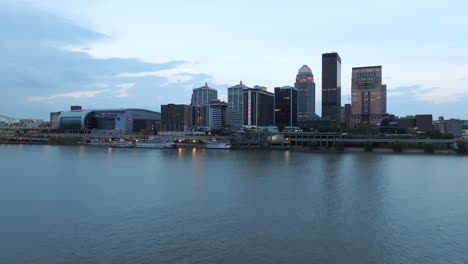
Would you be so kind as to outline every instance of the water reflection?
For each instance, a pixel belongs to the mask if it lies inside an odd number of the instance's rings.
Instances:
[[[183,148],[178,148],[177,150],[177,154],[178,158],[182,158],[183,152]]]
[[[49,263],[53,262],[78,263],[83,255],[90,263],[108,262],[125,263],[129,259],[158,263],[272,263],[271,258],[286,263],[415,263],[457,263],[468,258],[466,247],[468,240],[467,178],[468,164],[459,158],[446,156],[384,155],[369,153],[307,153],[275,151],[239,150],[224,151],[196,149],[150,150],[125,150],[106,148],[23,146],[0,146],[1,171],[0,176],[0,209],[2,216],[0,227],[1,263]],[[122,251],[122,241],[131,241],[126,252]]]

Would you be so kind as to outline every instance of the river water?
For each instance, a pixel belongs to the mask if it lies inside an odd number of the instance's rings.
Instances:
[[[14,145],[0,145],[0,263],[289,263],[468,263],[468,158],[451,155],[384,154],[362,153],[305,153],[286,151],[266,151],[183,149],[167,150],[113,149],[94,147],[69,147]]]

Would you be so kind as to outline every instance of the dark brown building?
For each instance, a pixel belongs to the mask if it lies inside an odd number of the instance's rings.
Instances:
[[[192,125],[192,117],[193,119],[192,110],[192,106],[180,104],[176,105],[177,104],[170,104],[166,105],[161,105],[161,131],[184,131],[189,129]]]

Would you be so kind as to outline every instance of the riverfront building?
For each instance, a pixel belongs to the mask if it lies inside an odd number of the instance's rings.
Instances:
[[[352,69],[352,108],[351,127],[372,126],[376,126],[384,116],[386,113],[386,85],[382,85],[382,66],[372,66],[368,67],[357,67]]]
[[[281,87],[275,87],[275,125],[281,124],[287,126],[297,126],[297,121],[298,99],[298,92],[295,87],[287,86]]]
[[[338,127],[341,123],[340,119],[341,113],[341,59],[338,53],[326,53],[322,55],[322,118],[323,120],[335,122]]]
[[[108,133],[112,134],[117,133],[145,133],[154,134],[160,129],[161,113],[143,109],[83,109],[81,110],[76,110],[60,112],[58,119],[60,130],[71,132],[90,133]]]
[[[60,116],[62,112],[51,112],[50,115],[50,127],[53,129],[59,129],[60,127]]]
[[[296,81],[294,85],[297,90],[297,122],[309,121],[314,120],[315,114],[315,87],[314,76],[311,70],[307,65],[303,65],[299,70],[296,76]]]
[[[239,84],[228,88],[228,104],[226,116],[226,125],[230,128],[236,130],[242,128],[243,122],[243,90],[249,88],[240,81]]]
[[[193,89],[191,104],[193,106],[203,106],[207,105],[213,100],[219,99],[217,97],[217,90],[209,87],[208,86],[206,82],[205,85],[201,87]]]
[[[207,130],[208,128],[208,114],[209,106],[207,105],[202,106],[196,105],[197,106],[192,106],[192,121],[193,129],[196,130]]]
[[[208,109],[208,129],[212,131],[215,130],[222,130],[225,128],[226,124],[226,111],[228,107],[228,104],[219,100],[214,100],[210,102]]]
[[[264,87],[255,86],[254,88],[248,88],[243,90],[243,126],[253,127],[260,126],[270,126],[274,125],[274,94],[267,91],[268,90]]]
[[[439,120],[435,122],[435,128],[440,131],[446,133],[450,133],[457,137],[459,137],[463,135],[463,128],[466,122],[465,120],[455,119],[444,119],[443,117],[439,117]]]
[[[192,111],[193,107],[189,105],[179,104],[178,105],[174,104],[170,104],[166,105],[161,105],[161,131],[185,131],[189,129],[192,125]]]

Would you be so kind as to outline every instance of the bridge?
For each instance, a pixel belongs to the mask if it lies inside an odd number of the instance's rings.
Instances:
[[[0,131],[23,130],[47,130],[49,129],[49,125],[46,121],[38,119],[22,118],[15,118],[2,115],[0,115]]]

